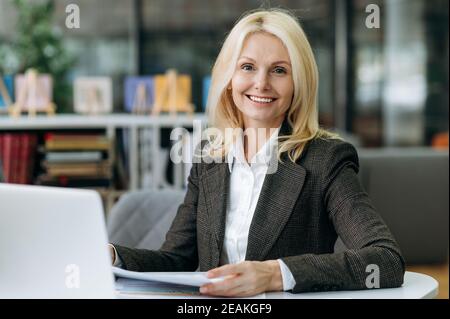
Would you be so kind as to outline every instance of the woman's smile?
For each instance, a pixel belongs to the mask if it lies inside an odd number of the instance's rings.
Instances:
[[[258,106],[265,106],[272,105],[274,101],[278,100],[277,99],[272,97],[268,97],[264,96],[264,97],[253,95],[246,95],[247,98],[254,104]]]

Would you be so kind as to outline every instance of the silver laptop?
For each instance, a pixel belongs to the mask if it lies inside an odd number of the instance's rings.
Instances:
[[[93,191],[34,186],[26,186],[0,183],[0,298],[114,298],[114,283],[107,243],[107,237],[101,199],[97,192]]]

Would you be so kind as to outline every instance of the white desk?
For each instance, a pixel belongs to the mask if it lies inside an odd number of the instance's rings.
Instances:
[[[254,297],[251,299],[430,299],[436,297],[438,293],[438,282],[433,278],[427,275],[411,272],[406,272],[403,286],[399,288],[362,290],[356,291],[342,291],[324,292],[304,293],[294,294],[285,292],[269,293],[262,294]],[[176,296],[166,295],[161,295],[150,293],[134,294],[118,293],[118,298],[169,299],[218,299],[201,295],[180,295]]]

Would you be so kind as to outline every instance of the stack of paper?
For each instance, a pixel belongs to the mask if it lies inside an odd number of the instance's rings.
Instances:
[[[205,284],[210,283],[218,282],[224,280],[224,277],[214,278],[211,279],[206,277],[206,272],[138,272],[128,271],[117,267],[113,267],[113,272],[116,277],[149,281],[170,283],[191,286],[199,287]]]
[[[204,284],[216,282],[223,280],[223,277],[210,279],[207,277],[205,272],[136,272],[124,270],[113,266],[113,274],[117,277],[116,284],[116,290],[122,294],[144,295],[149,294],[171,296],[198,296],[200,295],[198,287]]]

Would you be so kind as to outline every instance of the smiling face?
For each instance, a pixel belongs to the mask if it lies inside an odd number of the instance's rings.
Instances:
[[[234,103],[243,115],[245,128],[252,127],[274,128],[280,126],[291,103],[294,90],[291,65],[289,55],[287,50],[279,38],[273,35],[266,33],[260,32],[249,35],[244,43],[241,53],[238,59],[235,71],[231,81],[232,95]]]

